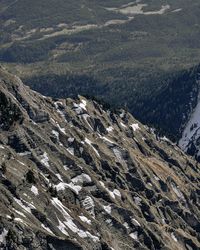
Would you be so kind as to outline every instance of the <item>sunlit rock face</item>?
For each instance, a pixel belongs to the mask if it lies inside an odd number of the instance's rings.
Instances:
[[[157,138],[150,128],[141,124],[128,113],[122,110],[110,111],[100,104],[80,96],[75,99],[53,99],[41,95],[29,89],[19,79],[0,68],[0,175],[0,248],[5,249],[113,249],[196,249],[200,248],[199,235],[199,220],[200,166],[166,138]]]

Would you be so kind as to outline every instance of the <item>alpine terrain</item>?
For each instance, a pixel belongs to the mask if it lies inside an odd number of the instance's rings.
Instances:
[[[177,142],[180,137],[180,133],[188,117],[190,105],[190,93],[195,83],[192,78],[193,67],[198,67],[200,60],[200,34],[199,30],[200,24],[200,0],[194,0],[91,0],[36,0],[32,1],[22,0],[0,0],[0,62],[13,73],[21,77],[24,83],[42,94],[58,98],[71,97],[88,94],[100,98],[115,107],[126,107],[136,118],[144,123],[160,129],[166,135]]]
[[[0,249],[35,249],[40,250],[45,249],[124,250],[128,249],[181,250],[191,250],[200,249],[200,169],[199,164],[180,150],[177,146],[167,139],[155,136],[153,130],[134,119],[131,114],[123,110],[112,111],[96,101],[79,96],[73,99],[53,99],[39,94],[25,86],[19,78],[0,68],[0,191],[1,195],[0,204]]]

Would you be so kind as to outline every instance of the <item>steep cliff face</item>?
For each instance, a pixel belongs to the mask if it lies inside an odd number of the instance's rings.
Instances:
[[[155,136],[151,129],[139,123],[128,113],[122,110],[111,112],[98,103],[80,96],[76,99],[65,99],[55,100],[42,96],[26,87],[19,79],[0,68],[0,187],[0,248],[5,249],[120,249],[178,249],[200,249],[199,231],[200,209],[199,205],[200,185],[200,165],[183,153],[180,149],[165,138],[159,138]]]
[[[179,145],[182,150],[188,153],[193,156],[196,160],[200,161],[200,147],[199,143],[200,139],[200,96],[199,86],[200,82],[199,80],[197,81],[198,85],[198,91],[195,98],[197,99],[196,104],[193,108],[189,114],[189,118],[186,124],[182,133],[182,136],[179,141]]]

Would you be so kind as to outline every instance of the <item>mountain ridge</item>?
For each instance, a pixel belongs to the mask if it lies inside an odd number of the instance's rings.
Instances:
[[[199,164],[185,154],[175,145],[165,138],[158,138],[151,129],[137,121],[126,111],[122,110],[112,111],[106,110],[97,102],[80,96],[76,99],[53,99],[34,92],[22,83],[20,79],[0,68],[0,93],[5,97],[0,103],[0,190],[2,194],[0,202],[0,247],[11,249],[106,249],[135,249],[198,249],[200,245],[199,211],[200,173]]]

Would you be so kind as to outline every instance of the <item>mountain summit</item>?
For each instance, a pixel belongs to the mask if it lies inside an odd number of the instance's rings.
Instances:
[[[53,99],[41,95],[31,90],[22,83],[20,79],[0,68],[0,188],[1,195],[0,204],[0,249],[59,249],[91,249],[114,250],[139,249],[191,250],[200,248],[199,227],[200,213],[199,201],[200,189],[200,171],[199,164],[185,154],[176,146],[165,138],[157,138],[151,129],[143,125],[136,120],[127,112],[123,110],[112,111],[107,109],[101,104],[80,96],[76,99]]]

